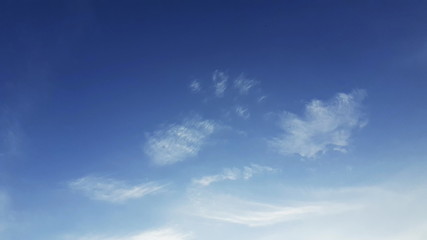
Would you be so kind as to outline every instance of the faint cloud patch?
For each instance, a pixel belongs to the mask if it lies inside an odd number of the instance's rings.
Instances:
[[[236,114],[240,117],[244,119],[248,119],[250,116],[250,114],[248,108],[241,106],[237,106],[235,110]]]
[[[258,96],[257,101],[258,103],[262,103],[266,101],[267,96],[264,95],[259,97]]]
[[[313,100],[305,106],[305,111],[303,116],[298,116],[292,113],[287,112],[282,115],[280,126],[284,132],[281,136],[271,139],[269,143],[281,153],[286,155],[291,154],[298,154],[303,157],[312,158],[320,153],[324,153],[329,150],[345,152],[353,130],[364,127],[367,123],[361,110],[361,104],[367,93],[362,90],[355,90],[348,94],[342,93],[337,94],[332,100],[328,101]]]
[[[313,193],[321,198],[337,199],[341,202],[361,206],[360,208],[338,215],[325,216],[321,218],[296,223],[285,232],[292,239],[299,239],[303,240],[318,239],[318,235],[323,237],[320,239],[337,240],[345,239],[354,240],[362,239],[371,240],[422,240],[427,238],[427,221],[425,217],[427,212],[427,208],[424,203],[427,196],[425,184],[421,185],[415,182],[412,186],[405,185],[398,186],[400,183],[393,182],[391,186],[380,185],[368,187],[354,187],[333,189],[317,190]],[[267,240],[281,240],[284,233],[283,231],[278,231]]]
[[[212,78],[214,86],[215,96],[218,97],[223,97],[225,92],[227,88],[227,84],[229,77],[226,73],[225,73],[221,71],[217,70],[213,72]]]
[[[164,189],[166,185],[161,185],[154,182],[150,182],[142,184],[136,185],[130,185],[125,183],[125,182],[109,178],[87,176],[72,181],[68,184],[70,188],[74,190],[82,193],[88,197],[95,200],[105,201],[113,203],[120,203],[124,202],[128,200],[141,198],[147,195],[153,194],[158,192]]]
[[[188,240],[193,239],[192,233],[183,233],[176,230],[172,228],[162,228],[160,229],[150,230],[139,233],[126,235],[127,236],[116,236],[94,235],[90,235],[78,237],[65,237],[64,240]]]
[[[208,186],[213,183],[222,181],[231,180],[241,180],[239,179],[247,180],[251,178],[255,175],[261,174],[269,172],[276,172],[277,170],[273,168],[265,166],[261,166],[256,164],[252,164],[241,169],[237,168],[225,168],[220,174],[205,176],[201,178],[193,180],[193,183],[202,186]]]
[[[190,157],[196,156],[199,152],[207,139],[217,128],[217,124],[213,121],[201,119],[200,117],[195,117],[184,120],[182,124],[172,124],[149,135],[144,148],[145,153],[150,157],[153,162],[159,165],[167,165],[182,161]]]
[[[199,81],[195,80],[191,82],[189,86],[190,90],[194,93],[196,93],[200,92],[202,88],[201,87],[201,83]]]
[[[262,226],[273,225],[284,222],[309,219],[318,216],[330,215],[352,210],[359,208],[359,206],[332,202],[299,203],[286,206],[267,204],[269,203],[249,201],[235,197],[225,195],[207,194],[206,195],[194,196],[192,200],[193,204],[190,213],[200,217],[226,223],[240,224],[252,227],[258,227]]]
[[[362,239],[371,240],[425,240],[427,235],[427,206],[424,202],[427,196],[427,191],[424,171],[425,167],[417,165],[420,170],[408,172],[408,176],[402,175],[396,179],[387,179],[387,183],[364,186],[351,186],[320,188],[280,188],[276,190],[281,193],[283,202],[276,202],[279,199],[260,197],[267,200],[257,200],[222,194],[198,188],[189,193],[189,205],[181,208],[192,220],[192,226],[198,223],[216,225],[225,225],[224,234],[233,235],[235,239],[264,240],[283,240],[283,235],[289,239],[308,240],[318,239],[323,240],[358,240]],[[208,239],[216,230],[201,232],[196,232],[201,239]],[[237,225],[249,226],[243,233]]]
[[[239,92],[242,95],[248,94],[251,88],[252,88],[259,83],[258,82],[254,80],[246,78],[242,73],[241,75],[234,80],[234,86]]]

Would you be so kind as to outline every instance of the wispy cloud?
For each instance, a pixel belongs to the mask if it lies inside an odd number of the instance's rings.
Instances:
[[[74,239],[81,240],[188,240],[193,238],[191,233],[183,233],[176,230],[172,228],[162,228],[160,229],[153,230],[142,232],[143,233],[132,234],[124,236],[116,236],[94,235],[90,235],[78,237],[67,237],[64,239],[69,240]]]
[[[254,227],[278,224],[278,223],[303,219],[307,219],[313,217],[340,213],[346,211],[357,209],[359,206],[347,204],[343,204],[334,202],[325,202],[303,203],[295,204],[287,206],[281,206],[252,201],[248,201],[234,197],[222,195],[208,195],[210,196],[198,197],[194,204],[191,213],[203,218],[229,223],[239,224]]]
[[[366,94],[364,90],[355,90],[348,94],[342,93],[337,94],[332,100],[328,101],[313,100],[305,106],[305,111],[302,117],[296,115],[288,112],[283,114],[280,126],[283,130],[284,134],[271,140],[270,142],[281,154],[298,154],[303,157],[312,158],[319,154],[329,150],[346,151],[346,147],[349,143],[349,140],[354,129],[363,127],[366,123],[361,110],[361,103]]]
[[[267,96],[263,95],[264,96],[261,96],[257,98],[257,102],[260,103],[264,102],[266,100]]]
[[[148,139],[144,147],[145,153],[151,158],[153,162],[159,165],[164,165],[171,164],[182,161],[190,157],[196,156],[205,142],[206,139],[215,131],[217,124],[213,121],[201,119],[200,117],[193,117],[185,120],[180,124],[173,124],[166,127],[165,129],[159,130],[149,135]]]
[[[156,193],[164,189],[165,185],[161,185],[154,182],[150,182],[142,184],[136,185],[130,185],[125,183],[125,182],[109,178],[98,177],[90,176],[86,176],[69,182],[69,187],[74,190],[82,193],[88,197],[95,200],[105,201],[115,203],[119,203],[127,201],[127,200],[140,198],[150,194]]]
[[[338,189],[323,194],[328,195],[343,202],[360,204],[361,208],[346,212],[344,214],[325,216],[320,219],[314,219],[296,223],[287,229],[286,236],[291,239],[312,240],[310,239],[331,240],[339,240],[343,239],[354,240],[362,239],[371,240],[422,240],[427,238],[427,221],[425,217],[427,213],[427,206],[424,204],[427,192],[425,186],[418,186],[414,188],[405,186],[404,189],[395,189],[377,186],[368,188],[350,188],[343,191]],[[262,239],[269,240],[279,240],[283,239],[284,231],[278,230],[275,232],[269,232],[270,236]]]
[[[248,94],[251,88],[252,88],[259,83],[258,82],[254,80],[246,78],[242,73],[241,75],[234,80],[234,87],[238,90],[240,94],[245,95],[243,94]]]
[[[227,84],[229,77],[226,73],[225,73],[221,71],[217,70],[213,72],[212,78],[214,86],[215,94],[218,97],[223,97],[225,92],[227,88]]]
[[[427,207],[424,203],[427,196],[426,184],[413,183],[409,186],[405,179],[399,178],[385,184],[379,184],[370,186],[327,188],[281,189],[285,203],[278,203],[276,198],[274,205],[266,200],[253,200],[196,189],[190,193],[191,207],[184,209],[190,217],[200,218],[217,221],[224,225],[231,224],[238,224],[253,227],[269,226],[269,228],[257,228],[247,229],[252,233],[248,239],[261,239],[278,240],[283,239],[284,234],[291,239],[308,240],[312,239],[331,240],[349,239],[354,240],[360,239],[375,240],[393,239],[423,240],[427,235],[427,221],[425,217],[427,213]],[[235,239],[244,236],[241,232],[234,232]],[[425,180],[425,177],[419,177],[418,181]]]
[[[195,80],[191,82],[189,86],[190,90],[194,93],[197,93],[201,91],[201,83],[199,81]]]
[[[242,169],[236,168],[225,168],[220,174],[205,176],[199,179],[195,179],[194,178],[193,183],[203,186],[208,186],[213,183],[222,181],[231,180],[241,180],[239,179],[247,180],[251,178],[255,175],[264,173],[269,172],[273,172],[278,171],[275,169],[270,167],[257,165],[255,164],[251,164],[251,165],[243,167]]]
[[[237,106],[235,110],[237,115],[240,117],[245,118],[243,119],[247,119],[251,116],[250,115],[248,108],[241,106]]]

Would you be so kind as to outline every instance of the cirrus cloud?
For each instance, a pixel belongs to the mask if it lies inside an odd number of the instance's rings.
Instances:
[[[221,173],[213,175],[205,176],[198,179],[194,179],[192,182],[201,186],[208,186],[213,183],[216,182],[224,181],[229,180],[238,180],[240,179],[247,180],[251,178],[255,175],[256,175],[268,172],[276,172],[277,170],[273,168],[265,166],[261,166],[256,164],[251,164],[251,165],[243,167],[242,169],[236,168],[227,168],[223,169]]]
[[[214,88],[216,97],[223,97],[225,92],[227,88],[227,84],[229,77],[226,73],[225,73],[221,71],[217,70],[213,72],[212,79],[214,84]]]
[[[349,93],[339,93],[332,99],[328,101],[313,100],[306,105],[303,116],[299,116],[293,113],[285,112],[280,123],[280,127],[284,132],[283,134],[270,140],[270,144],[281,153],[286,155],[291,154],[297,154],[303,157],[312,158],[329,150],[333,150],[345,152],[353,130],[357,128],[362,128],[367,124],[361,109],[362,100],[367,96],[365,90],[356,90]]]
[[[193,239],[191,233],[183,233],[176,230],[172,228],[162,228],[160,229],[150,230],[139,233],[126,235],[127,236],[114,236],[94,235],[90,235],[78,237],[77,238],[73,237],[74,238],[68,237],[64,239],[68,240],[74,239],[81,240],[186,240]]]
[[[125,182],[109,178],[98,177],[90,176],[86,176],[69,182],[69,187],[74,190],[82,193],[88,197],[95,200],[105,201],[113,203],[119,203],[127,201],[127,200],[140,198],[150,194],[153,194],[162,190],[165,186],[154,182],[150,182],[142,184],[136,185],[130,185],[125,183]]]
[[[185,120],[180,124],[172,124],[149,135],[144,148],[145,153],[150,157],[153,162],[159,165],[167,165],[182,161],[190,157],[196,156],[201,149],[206,140],[216,129],[217,125],[214,121],[201,119],[200,117],[193,117]]]

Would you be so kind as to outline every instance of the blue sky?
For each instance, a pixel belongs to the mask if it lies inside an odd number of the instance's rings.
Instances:
[[[2,1],[0,9],[0,230],[0,238],[7,240],[189,240],[193,239],[304,240],[421,240],[427,238],[426,176],[427,134],[426,82],[427,72],[427,4],[421,1],[66,1]]]

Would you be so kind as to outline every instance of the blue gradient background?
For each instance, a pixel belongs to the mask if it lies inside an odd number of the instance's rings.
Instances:
[[[254,163],[280,169],[279,173],[262,175],[250,182],[239,181],[211,186],[217,192],[235,193],[248,198],[274,203],[289,197],[282,188],[304,189],[358,187],[392,181],[407,187],[424,183],[427,134],[427,94],[427,3],[422,1],[103,1],[1,1],[0,7],[0,188],[6,200],[0,200],[0,238],[5,239],[60,239],[69,234],[74,239],[87,234],[125,235],[136,231],[183,223],[175,211],[185,205],[192,179],[221,172],[222,168],[239,167]],[[364,89],[368,96],[363,102],[363,111],[369,121],[366,127],[353,132],[347,153],[329,151],[313,159],[305,159],[296,155],[282,156],[267,146],[266,141],[279,131],[276,114],[286,111],[302,116],[305,105],[313,99],[325,101],[340,92],[348,93],[355,89]],[[143,150],[148,135],[170,124],[178,123],[192,114],[217,121],[224,126],[196,156],[172,165],[160,166],[153,164]],[[68,182],[90,174],[100,175],[133,183],[156,181],[169,184],[165,192],[116,205],[87,198],[69,189]],[[251,95],[239,97],[227,92],[222,99],[212,95],[212,73],[216,70],[223,71],[234,78],[242,74],[259,82]],[[250,107],[251,118],[244,120],[234,117],[224,117],[224,111],[237,102]],[[223,239],[244,239],[247,231],[239,225],[210,236]],[[195,233],[195,239],[210,239],[207,228],[187,224],[186,229]],[[203,92],[192,94],[188,86],[195,79],[202,84]],[[254,96],[265,96],[266,101],[258,105]]]

